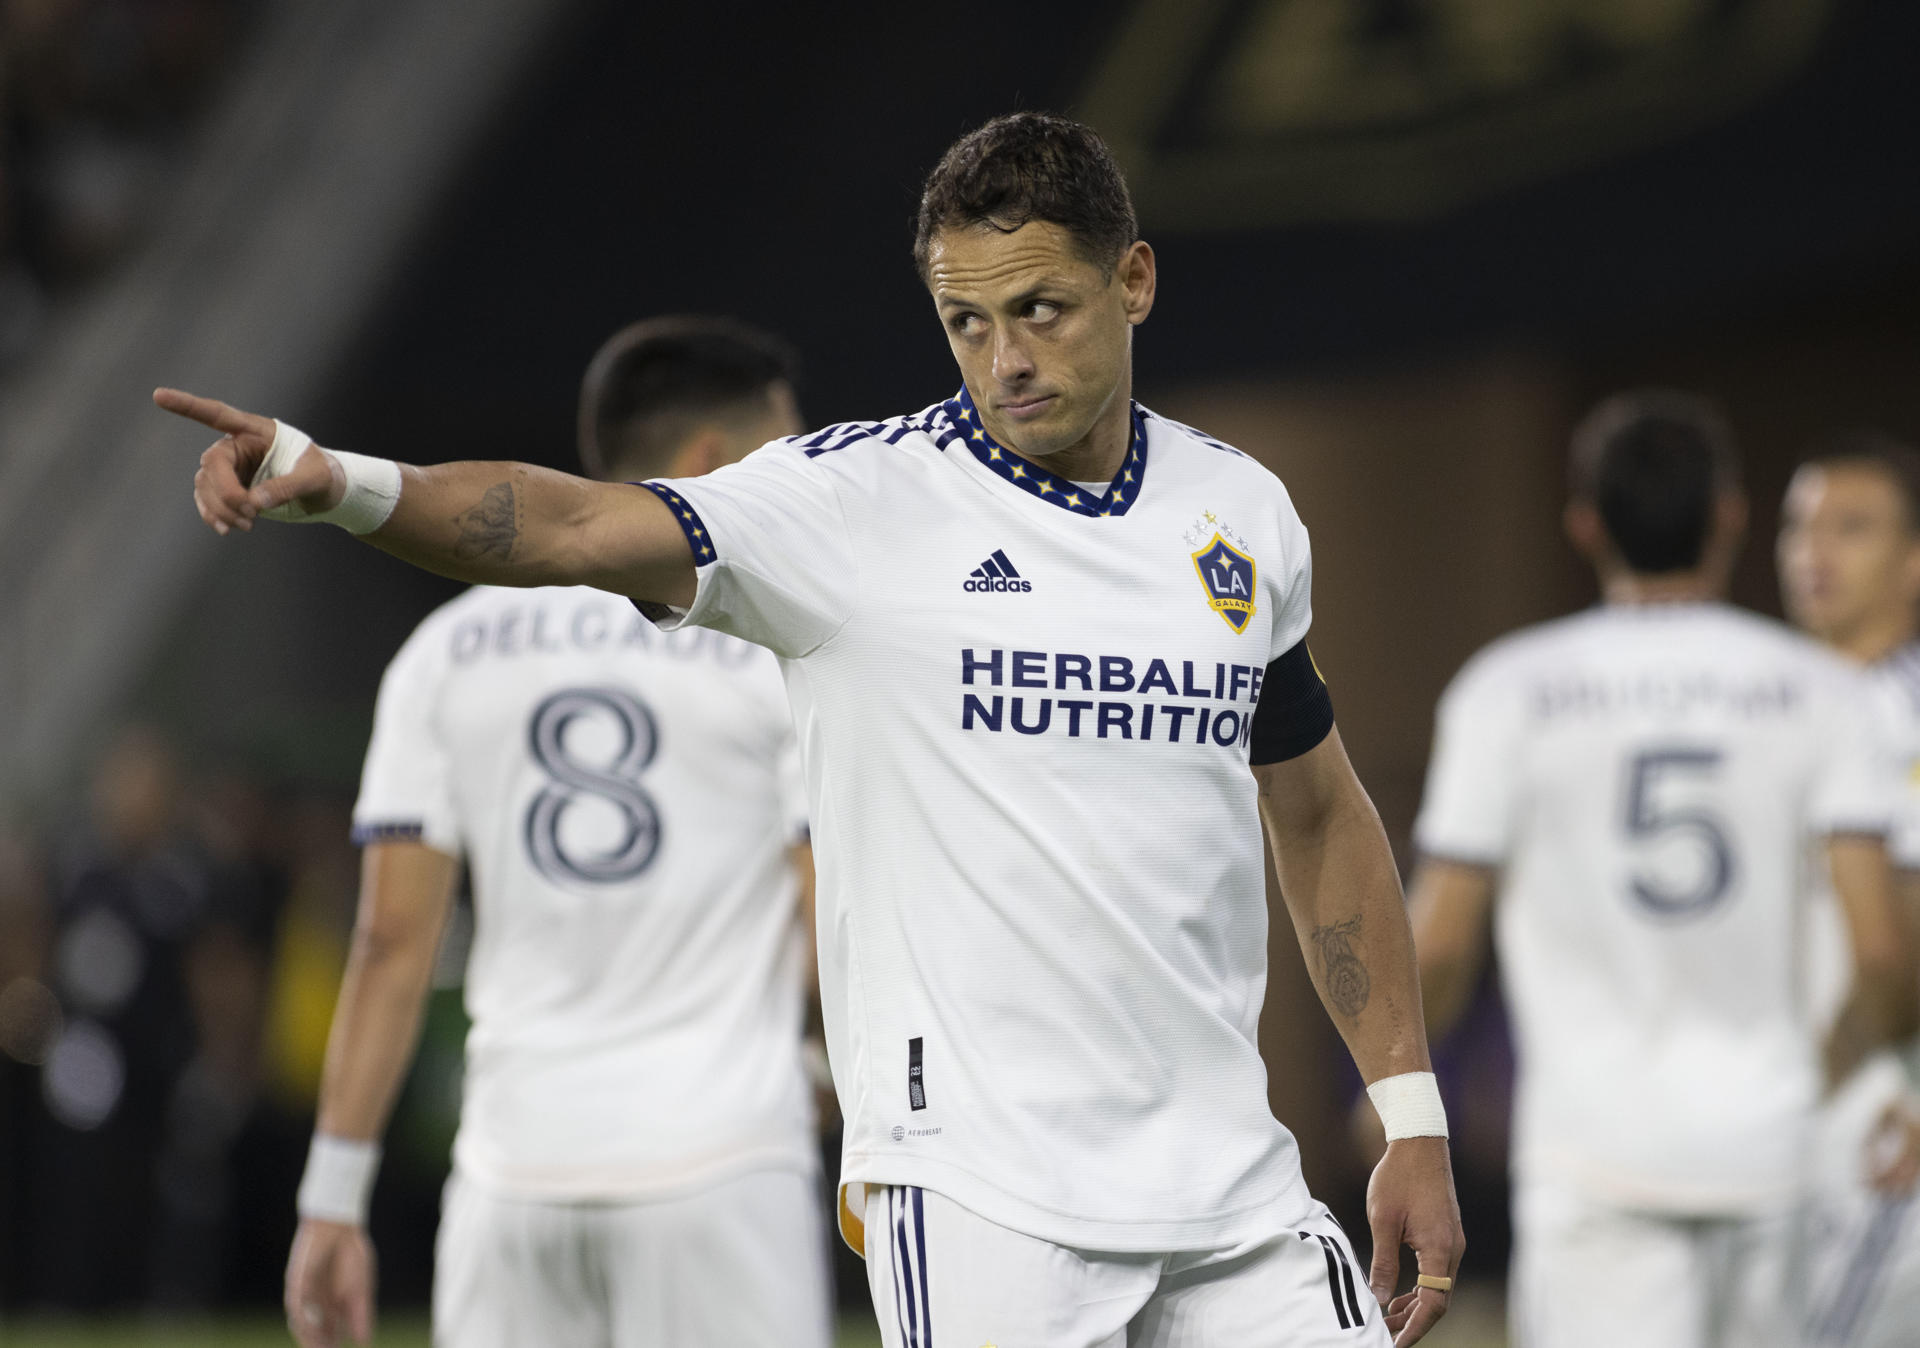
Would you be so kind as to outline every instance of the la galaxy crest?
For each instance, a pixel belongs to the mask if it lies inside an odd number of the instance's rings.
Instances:
[[[1186,534],[1186,543],[1192,547],[1200,537],[1208,540],[1190,555],[1207,597],[1207,602],[1236,633],[1244,632],[1257,610],[1256,598],[1257,565],[1243,541],[1210,510]]]

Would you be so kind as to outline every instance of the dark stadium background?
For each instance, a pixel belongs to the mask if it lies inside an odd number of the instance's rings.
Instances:
[[[1592,398],[1627,384],[1671,383],[1719,397],[1746,444],[1756,515],[1736,597],[1777,613],[1769,541],[1785,476],[1811,437],[1862,424],[1920,437],[1919,10],[1893,0],[1677,0],[1641,6],[1378,0],[956,6],[578,3],[554,12],[501,72],[478,128],[408,230],[347,340],[315,354],[298,405],[269,407],[334,444],[403,459],[520,458],[569,468],[575,383],[587,357],[612,328],[650,312],[728,312],[784,332],[803,352],[802,408],[814,424],[914,410],[950,392],[957,377],[906,254],[918,179],[954,135],[1010,107],[1062,109],[1095,119],[1126,157],[1161,264],[1160,302],[1137,342],[1138,396],[1257,455],[1285,477],[1316,541],[1316,644],[1351,752],[1404,856],[1437,692],[1467,653],[1504,629],[1586,603],[1592,591],[1558,533],[1563,438]],[[321,988],[351,901],[351,861],[330,841],[352,790],[380,669],[414,622],[456,590],[324,530],[271,529],[194,551],[115,662],[56,757],[0,759],[0,1048],[0,1310],[272,1307],[310,1104],[315,1019],[234,1037],[255,1060],[233,1145],[208,1173],[222,1200],[193,1236],[209,1254],[163,1279],[146,1245],[100,1257],[107,1281],[48,1266],[46,1222],[81,1200],[146,1213],[151,1159],[135,1142],[100,1144],[125,1174],[109,1178],[41,1108],[48,1017],[17,987],[48,980],[49,877],[100,754],[128,724],[155,727],[176,747],[200,808],[254,811],[281,879],[258,885],[240,943],[256,984]],[[117,298],[116,279],[159,245],[134,218],[106,245],[80,248],[46,187],[73,97],[44,64],[109,29],[171,56],[149,91],[89,120],[159,148],[139,202],[158,210],[261,27],[288,5],[184,0],[150,6],[77,2],[49,37],[25,4],[1,4],[0,435],[9,395],[58,359],[61,315]],[[1275,1107],[1301,1137],[1314,1187],[1355,1218],[1365,1176],[1345,1129],[1356,1082],[1282,932],[1267,1006]],[[457,995],[446,991],[376,1209],[389,1305],[421,1303],[458,1043]],[[1444,1055],[1473,1279],[1492,1289],[1504,1264],[1506,1039],[1490,1006]],[[147,453],[175,455],[179,490],[151,507],[183,514],[196,434],[156,423]],[[1484,61],[1448,19],[1477,13],[1527,28]],[[156,350],[115,398],[181,377]],[[33,509],[57,519],[89,507],[70,478]],[[11,699],[20,744],[45,717],[32,696]],[[5,587],[31,584],[37,559],[14,551]],[[203,390],[248,406],[256,390],[217,379]],[[268,992],[234,1003],[268,1017]]]

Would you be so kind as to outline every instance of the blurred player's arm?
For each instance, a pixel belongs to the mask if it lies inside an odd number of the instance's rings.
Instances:
[[[1490,922],[1497,872],[1488,866],[1424,857],[1415,872],[1409,897],[1409,916],[1413,932],[1426,1029],[1430,1038],[1442,1038],[1455,1027],[1469,1006],[1483,971],[1490,941]]]
[[[521,463],[468,461],[421,467],[402,464],[399,496],[385,522],[364,538],[414,566],[468,582],[512,586],[588,584],[636,599],[686,607],[695,597],[695,571],[689,546],[669,506],[651,492],[623,484],[600,483]],[[218,533],[249,529],[263,511],[293,503],[312,514],[339,507],[349,484],[339,460],[310,445],[280,477],[249,488],[277,435],[275,421],[173,389],[155,391],[156,405],[222,433],[203,454],[195,480],[195,504],[204,521]]]
[[[373,1144],[382,1136],[416,1048],[439,944],[452,904],[458,868],[456,858],[418,842],[386,842],[367,845],[363,856],[361,892],[351,947],[328,1041],[316,1132],[328,1138]],[[291,1331],[303,1348],[332,1348],[347,1332],[363,1344],[371,1334],[375,1280],[373,1251],[363,1226],[308,1217],[301,1221],[286,1272],[285,1301]]]
[[[813,1093],[818,1124],[823,1131],[832,1129],[840,1117],[826,1050],[820,992],[814,856],[810,841],[804,839],[789,848],[789,858],[799,884],[795,916],[801,927],[804,953],[803,982],[805,1001],[803,1028],[803,1052],[808,1077]]]
[[[1825,1052],[1829,1085],[1842,1081],[1871,1051],[1912,1034],[1920,1017],[1920,993],[1916,992],[1913,929],[1910,922],[1919,881],[1903,871],[1897,882],[1882,842],[1878,837],[1842,834],[1829,838],[1826,848],[1833,886],[1847,926],[1855,972],[1850,994],[1829,1035]]]
[[[1304,754],[1253,767],[1282,895],[1317,989],[1368,1084],[1399,1075],[1431,1072],[1412,938],[1395,865],[1384,829],[1334,730]],[[1368,1211],[1375,1244],[1369,1282],[1402,1346],[1416,1342],[1446,1310],[1447,1294],[1424,1288],[1395,1299],[1401,1243],[1413,1247],[1422,1274],[1453,1277],[1464,1248],[1446,1138],[1420,1135],[1392,1141],[1369,1186]]]

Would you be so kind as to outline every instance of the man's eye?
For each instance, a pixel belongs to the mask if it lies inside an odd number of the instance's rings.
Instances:
[[[951,326],[956,333],[965,336],[972,336],[977,334],[982,325],[982,321],[978,315],[972,314],[962,314],[951,320]]]
[[[1036,301],[1029,304],[1027,311],[1029,317],[1034,320],[1040,322],[1050,321],[1058,315],[1060,311],[1059,306],[1051,302],[1043,301]]]

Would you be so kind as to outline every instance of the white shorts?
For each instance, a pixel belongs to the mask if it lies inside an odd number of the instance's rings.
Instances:
[[[1613,1208],[1546,1184],[1521,1184],[1514,1198],[1514,1257],[1510,1289],[1509,1333],[1518,1348],[1799,1348],[1804,1314],[1801,1219],[1794,1213],[1749,1217],[1681,1217]]]
[[[1819,1348],[1911,1348],[1920,1342],[1920,1202],[1912,1195],[1890,1198],[1875,1191],[1866,1180],[1868,1138],[1883,1109],[1904,1089],[1904,1073],[1889,1055],[1852,1076],[1822,1111],[1817,1125],[1815,1181],[1809,1223],[1811,1289],[1809,1342]]]
[[[1098,1252],[1055,1245],[993,1224],[939,1194],[912,1187],[868,1185],[866,1199],[867,1271],[885,1348],[1288,1348],[1388,1348],[1390,1337],[1346,1236],[1321,1205],[1302,1227],[1262,1241],[1216,1251],[1152,1254]]]
[[[826,1348],[831,1341],[826,1235],[817,1177],[790,1171],[753,1172],[680,1197],[641,1203],[562,1203],[522,1200],[483,1190],[456,1173],[447,1185],[437,1245],[432,1317],[435,1348]]]

